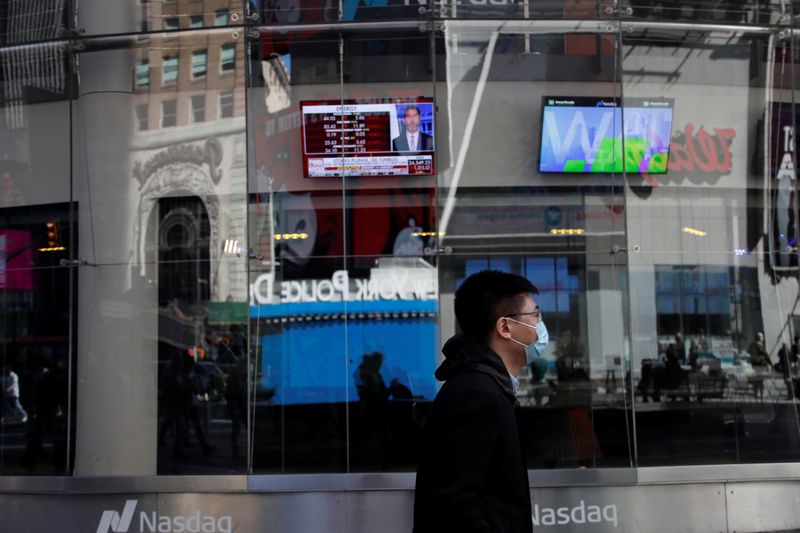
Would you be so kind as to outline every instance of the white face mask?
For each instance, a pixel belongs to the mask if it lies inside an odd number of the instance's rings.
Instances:
[[[536,360],[543,357],[545,349],[547,348],[549,341],[549,334],[544,323],[541,319],[533,326],[509,317],[505,317],[509,320],[535,330],[537,334],[537,340],[531,344],[525,344],[511,337],[510,339],[514,342],[524,347],[526,356],[526,364],[531,364]]]

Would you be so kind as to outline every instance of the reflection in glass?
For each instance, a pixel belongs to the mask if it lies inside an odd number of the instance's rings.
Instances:
[[[248,115],[252,142],[249,209],[251,305],[250,310],[253,360],[257,371],[254,384],[253,463],[254,472],[347,472],[347,401],[356,394],[354,386],[348,386],[349,374],[346,359],[346,329],[355,317],[346,298],[355,288],[345,268],[345,225],[339,180],[304,180],[302,169],[302,140],[299,101],[339,97],[338,72],[335,62],[338,38],[323,31],[271,32],[264,28],[251,56],[248,90]]]
[[[71,334],[69,317],[70,271],[60,264],[68,259],[70,242],[69,203],[2,209],[0,215],[0,297],[3,301],[0,361],[4,398],[0,428],[0,472],[7,475],[65,475],[68,471],[68,450],[70,406],[69,394],[70,342]]]
[[[69,394],[74,334],[70,317],[74,281],[69,266],[77,244],[73,233],[74,205],[70,203],[69,104],[75,81],[63,42],[46,42],[18,47],[5,47],[0,53],[3,74],[0,108],[0,383],[3,397],[0,425],[0,475],[64,475],[70,472],[72,399]],[[16,43],[57,38],[64,13],[59,3],[51,3],[43,13],[33,14],[39,7],[21,3],[4,13],[0,25],[0,42]]]
[[[246,260],[238,249],[246,246],[246,163],[243,107],[236,107],[237,83],[207,65],[226,46],[244,46],[229,31],[190,30],[100,47],[81,55],[81,95],[74,110],[80,124],[75,139],[76,168],[75,195],[80,201],[78,228],[81,237],[78,304],[78,353],[84,372],[78,402],[84,408],[79,418],[76,472],[86,475],[101,475],[110,466],[136,474],[244,472],[247,459],[247,415],[248,365]],[[108,411],[114,411],[124,429],[98,423]],[[131,75],[139,65],[147,65],[150,78],[147,86]],[[218,102],[224,93],[232,104],[225,114],[220,113]],[[113,435],[126,435],[124,442],[104,443]],[[102,383],[114,383],[115,394],[110,396]],[[119,90],[120,80],[128,80],[128,91]],[[242,244],[225,248],[228,241]]]
[[[786,139],[793,106],[780,94],[791,82],[786,73],[787,44],[757,33],[723,31],[699,33],[690,39],[666,32],[656,40],[638,32],[624,37],[624,98],[674,97],[674,124],[667,175],[628,176],[626,199],[629,244],[641,243],[642,253],[630,255],[632,354],[630,376],[636,416],[638,463],[644,465],[777,461],[796,460],[800,451],[800,436],[795,400],[790,346],[793,333],[790,313],[796,302],[797,259],[793,252],[795,208],[781,165],[795,156]],[[690,52],[703,47],[709,57],[692,58]],[[758,47],[770,52],[756,57],[747,52]],[[673,78],[668,90],[662,79],[665,74]],[[748,109],[740,114],[731,114],[730,109]]]
[[[546,317],[550,341],[543,358],[520,372],[519,419],[528,468],[627,467],[633,464],[630,393],[625,385],[627,363],[625,306],[628,299],[624,253],[625,221],[621,170],[645,162],[620,146],[636,132],[624,134],[617,70],[614,60],[615,36],[584,28],[573,33],[548,29],[546,22],[507,28],[500,24],[448,21],[443,42],[446,57],[441,60],[447,67],[450,168],[439,166],[439,256],[442,340],[457,332],[450,305],[455,291],[466,276],[487,268],[525,276],[541,291],[535,299]]]
[[[74,23],[72,7],[56,0],[36,14],[24,1],[0,7],[0,62],[3,68],[0,125],[0,361],[20,392],[6,403],[0,431],[0,473],[58,475],[72,471],[73,439],[79,439],[74,471],[81,475],[244,472],[249,459],[257,472],[412,470],[427,408],[439,385],[431,376],[439,361],[439,345],[456,331],[451,299],[461,280],[485,267],[523,275],[536,284],[552,338],[544,358],[521,373],[520,418],[530,468],[559,468],[798,460],[800,444],[796,402],[800,391],[796,171],[796,44],[767,30],[786,21],[782,2],[627,2],[624,11],[598,2],[434,2],[430,7],[392,2],[355,2],[317,7],[240,2],[142,2],[108,28],[99,2],[90,0],[77,14],[87,34],[76,63],[63,31]],[[342,126],[349,113],[370,115],[373,145],[349,137]],[[78,360],[82,369],[76,413],[67,392]],[[734,23],[686,32],[660,22]],[[333,29],[326,23],[392,20],[392,27],[350,25]],[[654,23],[618,32],[618,17]],[[311,155],[309,132],[330,143]],[[158,32],[111,40],[100,33]],[[325,115],[334,132],[314,126]],[[345,104],[355,109],[306,111]],[[424,22],[442,18],[432,34]]]

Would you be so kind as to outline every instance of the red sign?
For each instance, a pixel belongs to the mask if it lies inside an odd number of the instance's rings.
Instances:
[[[729,174],[732,169],[732,157],[730,149],[731,141],[736,135],[736,131],[732,128],[713,128],[713,134],[701,126],[698,130],[693,123],[687,123],[682,131],[676,132],[670,144],[670,152],[668,168],[668,174],[659,178],[647,174],[643,175],[644,181],[649,185],[656,187],[671,182],[681,182],[685,179],[700,183],[711,183],[717,180],[720,176]]]

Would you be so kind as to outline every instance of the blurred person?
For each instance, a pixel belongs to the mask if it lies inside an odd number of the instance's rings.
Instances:
[[[529,482],[516,419],[518,381],[516,377],[522,367],[540,358],[548,342],[548,334],[539,307],[531,296],[539,292],[531,282],[520,276],[494,271],[482,271],[467,278],[455,293],[455,314],[462,332],[448,340],[442,350],[445,360],[435,373],[436,378],[445,382],[432,404],[421,447],[422,453],[417,472],[414,512],[414,533],[454,531],[532,532]]]
[[[680,331],[676,331],[673,342],[667,347],[664,358],[663,364],[655,366],[652,370],[653,392],[653,401],[660,401],[662,390],[673,390],[680,389],[682,385],[686,385],[685,394],[686,399],[688,400],[689,391],[688,386],[688,372],[681,366],[686,360],[686,356],[683,333]]]
[[[231,421],[231,439],[232,453],[234,457],[238,457],[239,453],[239,448],[242,425],[246,423],[246,403],[247,381],[247,369],[245,363],[240,359],[229,375],[226,383],[225,396],[227,410]]]
[[[698,369],[698,359],[700,355],[710,352],[710,347],[703,328],[699,328],[695,337],[690,341],[689,358],[689,365],[694,369]]]
[[[387,391],[389,398],[393,400],[413,400],[413,394],[410,388],[400,382],[398,378],[394,378],[390,381],[390,385]]]
[[[18,418],[21,423],[26,423],[28,419],[28,415],[20,401],[20,388],[18,375],[7,364],[4,368],[3,386],[4,394],[4,409],[3,418],[7,421],[12,417]]]
[[[556,350],[557,358],[555,364],[559,383],[574,381],[589,381],[588,366],[588,362],[585,358],[584,348],[579,338],[568,331],[561,333]]]
[[[670,362],[677,363],[679,367],[682,364],[688,363],[688,360],[686,356],[683,333],[680,331],[676,331],[674,338],[674,342],[669,345],[666,352],[666,362],[668,366]]]
[[[201,446],[205,456],[215,452],[216,447],[209,443],[199,412],[200,406],[206,407],[204,403],[208,401],[208,395],[211,385],[211,377],[203,374],[199,366],[192,355],[185,355],[183,367],[185,388],[183,392],[183,400],[184,416],[194,430],[194,434]],[[187,423],[184,444],[188,447],[192,446]]]
[[[386,418],[387,414],[388,391],[381,370],[384,358],[383,354],[378,351],[362,356],[362,361],[356,370],[355,379],[356,387],[360,402],[360,430],[356,433],[361,452],[368,461],[379,462],[385,457],[388,443],[387,422]]]
[[[747,351],[750,357],[752,366],[764,368],[773,366],[765,346],[764,333],[758,332],[755,339],[750,344]]]
[[[788,374],[789,368],[789,350],[787,344],[783,343],[778,353],[778,361],[774,363],[773,368],[778,372],[785,375]]]
[[[749,380],[752,384],[753,388],[753,393],[755,398],[763,398],[764,388],[763,375],[771,370],[772,364],[769,354],[766,349],[764,336],[762,332],[758,332],[755,338],[748,347],[748,352],[753,368],[756,372],[756,376]]]
[[[794,335],[793,342],[790,348],[789,361],[792,366],[797,365],[800,361],[800,335]]]
[[[31,413],[31,420],[28,426],[26,449],[21,464],[32,471],[36,470],[45,456],[45,441],[52,443],[52,472],[56,475],[65,475],[67,432],[66,422],[67,416],[68,376],[64,360],[57,358],[54,364],[49,361],[37,361],[31,380],[31,394],[32,402],[29,406]],[[47,365],[52,365],[52,369]]]
[[[158,443],[160,447],[166,445],[166,436],[171,433],[173,440],[173,459],[181,459],[185,455],[182,450],[186,436],[186,423],[183,412],[183,397],[186,386],[182,370],[182,358],[180,354],[173,356],[168,365],[165,373],[160,384],[162,390],[161,395],[164,411],[164,417],[158,431]]]
[[[417,223],[414,215],[408,215],[408,226],[401,230],[395,239],[393,246],[393,255],[398,256],[422,256],[424,249],[424,239],[419,235],[423,230]]]

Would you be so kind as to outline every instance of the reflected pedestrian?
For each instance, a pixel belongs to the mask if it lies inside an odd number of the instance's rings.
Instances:
[[[12,417],[17,419],[23,423],[27,423],[28,415],[20,401],[20,388],[18,375],[12,370],[10,366],[6,365],[4,367],[3,385],[4,395],[4,410],[3,417],[4,421],[9,421]]]
[[[231,439],[232,453],[234,457],[239,457],[239,450],[241,430],[244,423],[246,423],[246,391],[247,369],[243,359],[240,359],[229,375],[226,384],[225,398],[228,414],[231,420]]]
[[[764,368],[773,366],[765,346],[764,333],[758,332],[755,339],[750,344],[748,348],[748,353],[750,356],[752,366]]]
[[[363,448],[367,460],[374,462],[381,462],[386,455],[388,437],[386,419],[387,412],[388,391],[381,373],[381,368],[383,364],[383,354],[379,352],[374,352],[363,356],[354,376],[357,391],[360,401],[360,430],[358,434],[359,443]]]
[[[772,367],[772,362],[766,348],[763,332],[758,332],[755,339],[751,342],[748,348],[748,352],[753,368],[756,372],[756,376],[750,380],[752,384],[754,397],[757,399],[763,399],[764,393],[764,385],[763,376],[769,373]]]

